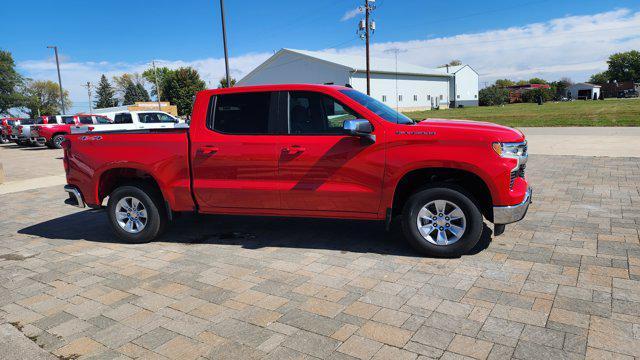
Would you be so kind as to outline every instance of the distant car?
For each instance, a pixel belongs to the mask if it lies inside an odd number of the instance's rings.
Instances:
[[[41,124],[34,126],[30,133],[31,141],[44,144],[50,148],[61,148],[61,144],[64,140],[66,135],[71,133],[71,128],[85,125],[112,124],[112,120],[103,115],[87,114],[80,114],[78,115],[62,115],[48,116],[48,124]]]
[[[11,128],[15,125],[20,123],[21,118],[1,118],[0,121],[0,143],[6,144],[7,143],[11,142],[10,136],[11,132]]]
[[[124,130],[155,129],[173,128],[182,123],[179,119],[165,112],[159,111],[126,111],[124,112],[104,113],[103,115],[113,119],[113,125],[81,126],[74,128],[72,132],[76,131],[80,132],[91,131]]]

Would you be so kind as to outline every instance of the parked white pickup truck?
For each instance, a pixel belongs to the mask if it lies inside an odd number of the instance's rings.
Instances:
[[[125,111],[123,112],[102,113],[101,115],[107,116],[113,120],[113,124],[78,126],[72,128],[70,133],[83,133],[95,131],[112,131],[129,130],[148,129],[173,128],[181,124],[180,128],[185,126],[176,118],[166,112],[158,111]]]

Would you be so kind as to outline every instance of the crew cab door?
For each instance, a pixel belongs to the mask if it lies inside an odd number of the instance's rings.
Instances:
[[[276,209],[281,208],[277,180],[277,170],[279,150],[277,146],[277,138],[271,134],[275,120],[276,108],[271,105],[277,98],[277,93],[267,92],[243,92],[222,94],[211,97],[206,121],[193,124],[190,132],[191,140],[191,152],[193,175],[193,191],[202,211],[217,212],[231,212],[235,209]]]
[[[343,131],[343,121],[364,118],[328,94],[305,91],[290,91],[284,99],[285,104],[281,104],[282,121],[286,122],[287,134],[279,137],[279,152],[278,175],[282,188],[282,208],[316,212],[328,212],[377,213],[379,208],[384,169],[384,160],[383,131],[374,131],[378,141],[374,142],[359,137],[345,135]]]

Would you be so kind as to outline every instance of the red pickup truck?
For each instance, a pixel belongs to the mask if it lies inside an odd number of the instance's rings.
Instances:
[[[95,124],[112,124],[111,120],[105,116],[101,115],[83,114],[77,115],[55,115],[47,117],[48,121],[47,124],[34,126],[31,130],[31,134],[30,135],[32,142],[40,142],[45,144],[50,148],[55,148],[60,149],[62,141],[64,140],[66,135],[71,133],[71,128],[77,126]]]
[[[348,87],[321,85],[270,85],[200,91],[195,98],[190,128],[96,132],[69,135],[63,145],[69,203],[81,207],[99,208],[108,196],[107,211],[111,226],[119,237],[129,242],[153,241],[163,230],[176,212],[336,218],[387,221],[400,216],[405,237],[414,247],[427,254],[439,256],[458,256],[470,250],[479,241],[483,227],[483,217],[495,224],[495,233],[502,233],[504,225],[523,219],[531,200],[531,190],[526,180],[527,144],[521,131],[489,123],[449,120],[426,120],[417,123],[376,100]]]

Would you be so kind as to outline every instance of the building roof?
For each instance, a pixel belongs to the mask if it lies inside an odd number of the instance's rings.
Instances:
[[[581,82],[583,83],[577,83],[570,86],[571,87],[579,85],[586,86],[588,86],[596,88],[600,88],[602,86],[594,84],[585,82]]]
[[[353,72],[362,72],[366,71],[366,64],[364,56],[356,56],[333,53],[291,49],[283,48],[247,75],[244,77],[247,78],[257,71],[264,68],[268,68],[268,64],[284,54],[291,53],[334,64],[344,67]],[[441,68],[433,69],[398,61],[397,64],[397,72],[403,74],[450,77],[453,76],[453,72],[447,73],[446,68]],[[370,61],[370,71],[376,73],[396,73],[396,61],[392,58],[382,58],[372,57]]]

